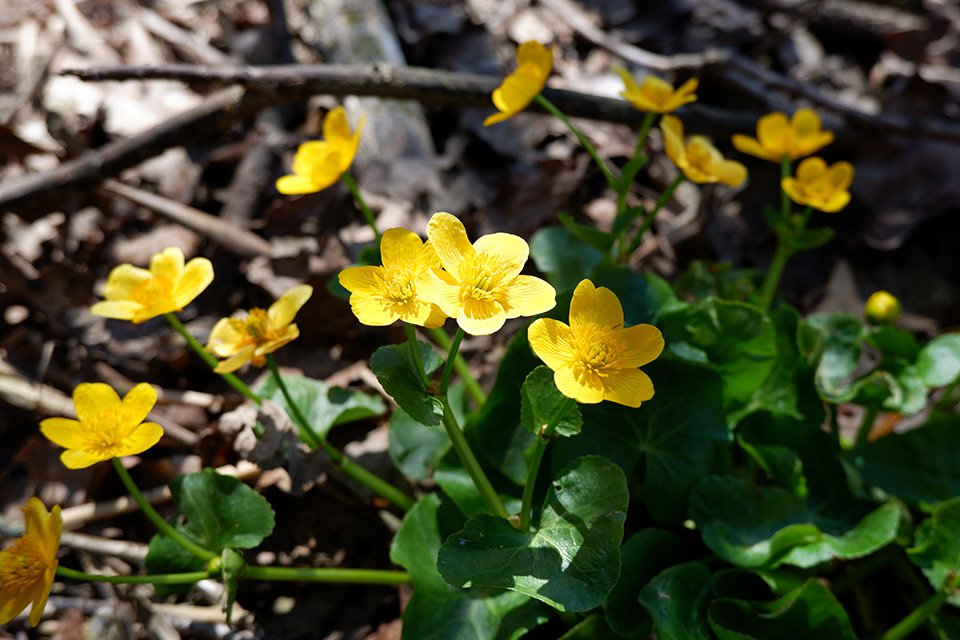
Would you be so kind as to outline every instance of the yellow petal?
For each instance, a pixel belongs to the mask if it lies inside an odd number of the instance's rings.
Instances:
[[[460,312],[457,316],[457,324],[467,333],[475,336],[484,335],[489,335],[499,330],[505,323],[507,316],[502,306],[491,300],[477,300],[467,299],[462,306]]]
[[[733,134],[732,139],[733,147],[742,152],[769,161],[779,161],[779,159],[772,156],[756,139],[740,134]]]
[[[714,165],[713,172],[718,182],[735,187],[741,186],[747,180],[747,170],[745,166],[739,162],[728,160],[724,160]]]
[[[121,401],[115,390],[105,383],[81,383],[74,389],[73,400],[79,421],[88,425],[95,425],[100,415],[119,411],[121,407]]]
[[[47,573],[50,575],[49,579],[45,579],[42,584],[38,585],[37,591],[31,599],[32,603],[31,612],[29,618],[29,623],[32,627],[36,627],[41,621],[52,586],[54,576],[58,562],[54,561],[48,569]]]
[[[792,151],[792,158],[797,158],[805,156],[815,152],[832,142],[834,138],[834,134],[829,131],[823,131],[797,140]]]
[[[324,119],[323,124],[323,136],[325,141],[346,141],[350,139],[351,135],[345,109],[341,105],[329,111]]]
[[[316,192],[312,181],[308,177],[301,175],[285,175],[276,180],[275,187],[278,192],[285,195],[298,195]]]
[[[222,354],[231,356],[226,359],[218,363],[213,372],[222,374],[225,373],[231,373],[243,367],[253,356],[255,348],[252,344],[240,348],[230,354]]]
[[[99,302],[91,306],[90,311],[91,314],[111,319],[132,320],[143,309],[143,305],[137,302],[129,301],[118,301],[108,300]]]
[[[660,124],[660,128],[663,135],[664,151],[668,156],[681,170],[685,170],[688,165],[685,150],[683,136],[683,126],[680,120],[674,116],[666,115],[661,118]]]
[[[41,433],[49,440],[56,445],[69,449],[74,449],[84,447],[87,440],[86,436],[87,432],[86,428],[82,427],[78,421],[66,418],[56,417],[43,420],[40,424]]]
[[[851,194],[846,191],[839,191],[831,195],[815,207],[825,212],[832,213],[838,212],[847,206],[851,199]]]
[[[296,339],[300,334],[297,324],[289,324],[284,328],[283,332],[275,335],[269,340],[260,345],[255,347],[254,356],[263,356],[267,354],[272,353],[282,347]]]
[[[635,80],[628,70],[623,67],[615,67],[614,70],[624,83],[625,87],[625,91],[621,95],[629,99],[628,95],[638,93],[640,89]]]
[[[235,353],[247,336],[243,330],[245,323],[239,318],[221,318],[212,329],[205,349],[218,357],[226,357]]]
[[[795,178],[788,177],[781,180],[781,187],[791,200],[799,204],[807,204],[806,201],[805,195],[798,182]]]
[[[420,302],[421,313],[425,308],[428,312],[425,318],[420,314],[413,323],[426,328],[437,328],[443,326],[448,316],[435,304]]]
[[[621,303],[615,294],[609,289],[605,287],[595,287],[591,281],[585,279],[579,283],[573,294],[570,306],[570,325],[575,335],[580,335],[584,331],[590,331],[594,328],[608,329],[621,328],[624,321]]]
[[[460,284],[446,271],[432,270],[423,273],[416,280],[416,288],[418,296],[421,300],[438,306],[444,314],[450,317],[458,317],[461,308],[460,291]]]
[[[695,90],[696,91],[699,83],[698,78],[690,78],[679,87],[676,91],[677,96],[683,100],[683,104],[685,104],[696,100]]]
[[[109,273],[104,290],[104,297],[108,300],[128,301],[133,299],[139,288],[153,277],[150,271],[128,264],[122,264],[113,268]]]
[[[492,94],[493,104],[501,111],[513,115],[525,109],[533,99],[543,88],[545,82],[532,67],[523,67],[506,77],[502,83]]]
[[[556,293],[553,287],[545,281],[533,276],[519,275],[506,288],[506,299],[502,301],[507,314],[507,318],[515,318],[521,316],[532,316],[551,310],[556,304]]]
[[[159,424],[148,422],[141,424],[126,437],[123,440],[121,449],[118,454],[120,456],[136,455],[147,450],[158,443],[163,434],[163,429]]]
[[[821,126],[820,118],[814,110],[806,108],[801,108],[796,111],[791,118],[791,126],[797,136],[801,138],[810,136],[814,136],[820,132]]]
[[[573,362],[576,357],[575,343],[573,335],[569,326],[557,320],[548,318],[542,318],[534,321],[528,328],[528,340],[532,350],[548,367],[555,371]]]
[[[414,268],[414,274],[418,276],[423,273],[432,269],[441,269],[442,267],[439,257],[431,242],[427,241],[422,246],[417,255]]]
[[[191,302],[212,283],[214,276],[212,263],[206,258],[199,257],[190,260],[186,265],[181,274],[173,292],[173,300],[178,310],[186,306]]]
[[[310,286],[305,284],[301,284],[295,286],[286,292],[276,301],[270,306],[267,313],[271,329],[277,330],[291,323],[298,312],[309,299],[312,295],[314,289]]]
[[[383,268],[375,266],[358,266],[345,269],[338,274],[338,280],[343,287],[352,293],[380,293],[384,287],[383,272]]]
[[[499,113],[492,114],[483,120],[483,126],[488,126],[502,122],[512,117],[516,112],[497,112]],[[496,95],[496,90],[493,94]]]
[[[552,69],[553,56],[552,51],[536,41],[530,40],[519,45],[517,53],[518,68],[528,64],[533,66],[543,78],[547,77]]]
[[[383,266],[387,268],[395,267],[400,268],[413,268],[417,262],[423,246],[423,242],[417,234],[402,228],[390,228],[383,233],[380,247]]]
[[[473,245],[476,253],[491,258],[489,265],[492,271],[504,279],[509,280],[519,275],[529,255],[529,248],[526,242],[518,236],[507,233],[492,233],[480,237]]]
[[[604,396],[604,387],[602,382],[596,374],[586,370],[580,371],[579,375],[575,375],[573,367],[565,366],[555,371],[554,381],[559,391],[565,396],[573,399],[579,403],[594,404],[601,402]]]
[[[184,256],[182,250],[178,247],[169,247],[152,256],[150,264],[150,271],[153,276],[166,279],[174,283],[180,275],[184,267]]]
[[[635,408],[639,407],[643,401],[650,400],[654,394],[654,387],[648,375],[638,369],[626,369],[610,372],[604,379],[604,399],[620,404]]]
[[[640,324],[625,329],[618,333],[617,337],[618,345],[620,350],[612,366],[616,368],[633,368],[642,366],[656,359],[662,352],[665,344],[662,334],[658,328],[648,324]]]
[[[804,159],[797,168],[796,177],[801,183],[809,183],[815,181],[826,172],[827,168],[826,162],[822,158],[816,157]]]
[[[30,592],[25,592],[0,589],[0,625],[6,624],[12,620],[30,604],[32,598]],[[17,559],[0,552],[0,572],[9,570],[4,565],[16,563]]]
[[[458,218],[446,212],[438,212],[433,215],[427,225],[427,235],[443,266],[455,279],[460,280],[459,268],[464,258],[475,255],[475,251],[469,240],[464,226]]]
[[[86,468],[102,461],[109,459],[109,457],[84,450],[74,449],[69,449],[61,453],[60,460],[69,469],[79,469]]]
[[[396,321],[399,317],[391,309],[391,305],[376,293],[355,293],[350,296],[351,310],[361,323],[368,326],[386,326]]]
[[[778,161],[789,152],[788,147],[791,135],[791,128],[786,115],[780,112],[775,112],[761,117],[757,124],[757,133],[759,142],[771,157]]]
[[[849,188],[852,183],[854,172],[853,165],[847,162],[838,162],[831,166],[828,171],[830,181],[834,188],[841,190],[845,190]]]
[[[122,401],[122,414],[124,423],[131,426],[139,425],[145,419],[156,403],[157,399],[157,394],[153,387],[146,383],[139,383],[132,388],[125,396]]]
[[[331,142],[319,140],[312,140],[300,144],[294,155],[291,167],[294,175],[308,178],[317,164],[323,161],[329,155],[332,150]]]

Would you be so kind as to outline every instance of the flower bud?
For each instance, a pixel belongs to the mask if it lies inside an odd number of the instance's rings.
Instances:
[[[885,291],[877,291],[870,296],[865,304],[864,313],[868,322],[875,325],[884,324],[893,325],[899,317],[901,312],[901,303],[896,297]]]

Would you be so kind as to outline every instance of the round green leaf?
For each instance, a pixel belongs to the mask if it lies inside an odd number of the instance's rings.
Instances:
[[[908,556],[921,569],[935,591],[941,590],[948,579],[954,580],[960,573],[960,498],[954,498],[937,505],[933,510],[930,518],[921,524],[916,533],[916,545],[908,551]],[[949,599],[949,603],[960,607],[960,594],[955,593]]]
[[[697,562],[691,562],[669,568],[657,575],[640,593],[639,600],[653,619],[653,636],[661,640],[706,640],[710,637],[708,633],[704,613],[705,600],[710,590],[711,579],[710,572],[704,564]]]
[[[385,390],[410,417],[423,425],[434,426],[441,424],[442,408],[438,399],[429,394],[422,381],[412,357],[410,344],[404,343],[379,347],[370,358],[371,368]],[[417,346],[422,364],[428,376],[438,369],[444,360],[428,345],[418,341]]]
[[[537,437],[548,424],[553,428],[553,433],[562,436],[574,436],[581,431],[583,420],[576,403],[566,397],[558,390],[554,381],[554,372],[546,366],[539,366],[528,375],[521,390],[521,418],[528,431]]]
[[[932,388],[945,386],[954,382],[960,377],[960,334],[954,333],[937,337],[921,349],[916,363],[918,371],[926,386]]]

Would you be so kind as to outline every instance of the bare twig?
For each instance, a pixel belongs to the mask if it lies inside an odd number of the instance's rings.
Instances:
[[[142,563],[147,553],[147,545],[135,542],[105,538],[96,536],[66,531],[61,535],[61,545],[73,549],[117,557],[128,562]],[[0,535],[8,537],[14,537],[22,535],[24,531],[23,521],[9,519],[0,515]]]

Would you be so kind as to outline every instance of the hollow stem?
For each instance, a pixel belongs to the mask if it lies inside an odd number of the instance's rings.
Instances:
[[[609,187],[613,188],[617,182],[617,178],[599,154],[593,145],[579,129],[551,102],[541,94],[538,94],[534,97],[534,101],[563,122],[594,161],[605,177]]]
[[[494,514],[507,519],[509,515],[500,500],[472,451],[452,411],[447,396],[444,394],[439,397],[443,411],[443,423],[453,447],[480,494]]]
[[[287,405],[291,412],[291,416],[297,424],[301,439],[305,442],[313,449],[320,448],[325,439],[314,430],[302,412],[297,402],[294,401],[284,380],[280,373],[272,354],[267,354],[266,359],[268,366],[275,381],[286,401]]]
[[[414,326],[408,323],[404,323],[404,326],[410,347],[411,355],[421,381],[425,389],[429,389],[429,380],[421,360],[418,344],[415,332]]]
[[[781,185],[781,212],[785,220],[788,218],[791,212],[791,202],[787,193],[782,187],[782,182]],[[792,176],[792,162],[788,155],[784,155],[781,160],[781,181]]]
[[[308,568],[257,566],[249,566],[245,568],[244,578],[272,581],[293,581],[383,585],[404,585],[412,583],[412,578],[409,573],[401,571],[341,568]]]
[[[901,640],[908,637],[944,605],[950,596],[956,592],[959,577],[952,575],[947,578],[944,585],[940,590],[914,610],[882,636],[882,640]]]
[[[761,291],[761,306],[764,311],[769,311],[778,288],[781,277],[786,265],[793,253],[793,251],[778,237],[776,250],[764,280]]]
[[[454,369],[463,381],[467,391],[474,400],[478,407],[485,403],[487,396],[474,376],[468,364],[458,351],[454,359],[453,365]],[[449,352],[453,341],[441,327],[427,330],[431,337],[441,349]]]
[[[657,114],[651,112],[646,114],[639,130],[634,154],[624,167],[617,191],[617,217],[621,216],[626,208],[626,198],[635,177],[642,167],[646,164],[647,158],[645,154],[646,143],[650,129],[655,119]]]
[[[124,486],[146,516],[156,527],[159,531],[189,553],[205,561],[209,561],[218,555],[206,549],[187,537],[167,522],[152,506],[144,497],[136,485],[129,473],[123,466],[120,458],[113,458],[112,463]]]
[[[362,196],[356,183],[349,172],[345,172],[341,175],[341,179],[348,188],[354,200],[359,208],[367,223],[373,231],[375,236],[375,241],[378,247],[380,245],[381,235],[377,228],[376,221],[374,215]]]
[[[565,397],[555,410],[553,414],[542,427],[536,441],[524,489],[520,514],[520,531],[525,531],[529,529],[532,517],[532,499],[540,464],[550,441],[550,438],[558,423],[573,405],[574,401]]]
[[[164,585],[191,584],[210,577],[211,573],[207,571],[167,574],[119,576],[92,574],[67,568],[59,565],[55,573],[60,577],[78,580],[119,584],[145,584]]]
[[[171,326],[182,335],[188,344],[201,358],[206,364],[215,369],[218,364],[218,360],[203,348],[199,341],[190,334],[180,320],[174,313],[169,312],[164,314],[164,317]],[[245,383],[232,373],[219,373],[220,376],[237,391],[242,395],[254,402],[260,405],[261,400],[258,395],[251,390]]]
[[[439,391],[441,395],[446,396],[449,385],[451,375],[456,358],[459,354],[459,346],[465,334],[464,330],[459,327],[450,345],[447,358],[444,364]]]

